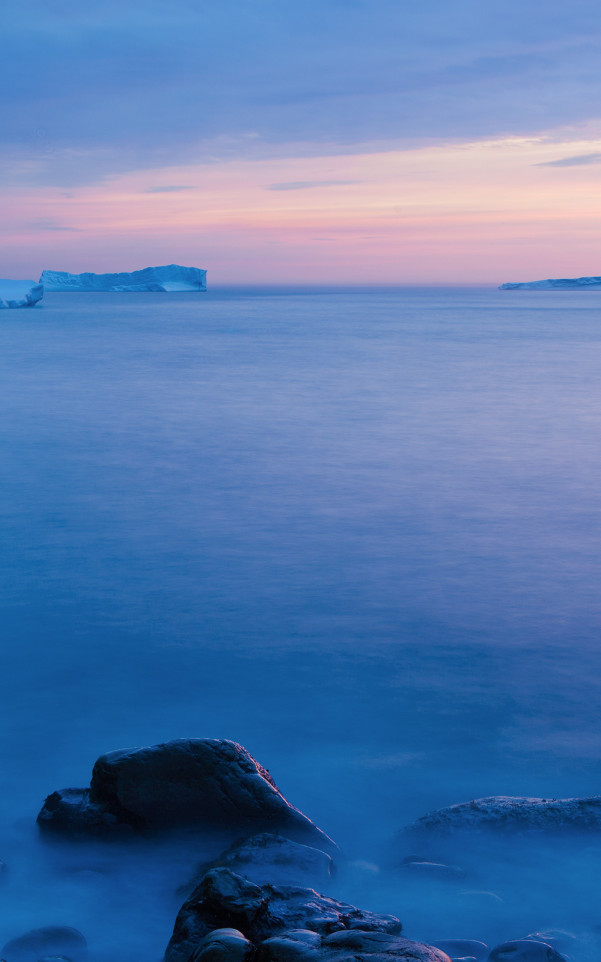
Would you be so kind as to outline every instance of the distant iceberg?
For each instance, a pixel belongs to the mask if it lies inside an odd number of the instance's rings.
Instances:
[[[39,281],[47,292],[91,292],[95,291],[112,292],[195,292],[206,291],[206,270],[176,265],[150,267],[128,273],[114,273],[98,274],[92,273],[72,274],[65,272],[44,270]]]
[[[601,276],[583,276],[585,277],[571,278],[549,279],[529,282],[507,283],[500,285],[498,289],[503,290],[532,289],[530,290],[563,290],[601,288]]]
[[[43,298],[44,288],[41,283],[37,283],[32,280],[18,280],[0,279],[0,309],[7,308],[13,308],[32,307]]]

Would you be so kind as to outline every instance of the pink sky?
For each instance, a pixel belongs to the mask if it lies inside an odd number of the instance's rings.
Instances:
[[[524,137],[381,152],[373,149],[351,155],[242,160],[137,171],[77,189],[14,187],[0,198],[3,214],[0,236],[6,254],[2,267],[4,275],[37,277],[43,268],[80,272],[137,269],[149,265],[175,262],[207,268],[209,285],[258,283],[341,284],[484,283],[601,273],[599,250],[601,224],[598,185],[601,135],[586,127],[529,138]],[[587,161],[545,167],[550,162],[585,157]]]

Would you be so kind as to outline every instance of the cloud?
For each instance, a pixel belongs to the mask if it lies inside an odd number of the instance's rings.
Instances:
[[[539,163],[533,166],[546,167],[568,167],[595,164],[601,163],[601,153],[591,153],[573,156],[556,160]]]
[[[0,136],[0,161],[16,181],[70,186],[137,169],[219,161],[223,156],[248,157],[253,152],[318,154],[364,150],[367,144],[380,143],[382,148],[520,134],[583,122],[599,116],[601,99],[601,7],[596,0],[502,0],[486,4],[472,0],[433,0],[418,6],[390,0],[307,0],[301,5],[272,0],[223,0],[218,4],[198,4],[188,0],[131,0],[126,4],[110,0],[101,6],[67,0],[7,0],[0,68],[0,86],[6,92]]]
[[[275,191],[282,191],[297,190],[328,187],[333,186],[342,186],[356,184],[360,182],[356,180],[326,180],[322,181],[303,181],[275,183],[267,186],[265,189]]]
[[[74,231],[79,232],[80,228],[64,225],[50,218],[37,218],[26,223],[27,228],[32,228],[36,230],[49,231],[65,231],[69,232]]]
[[[143,193],[167,193],[184,191],[197,189],[192,185],[167,185],[163,186],[153,186],[146,189]]]

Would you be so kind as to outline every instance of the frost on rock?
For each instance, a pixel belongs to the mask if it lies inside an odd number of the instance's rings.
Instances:
[[[0,309],[5,308],[9,308],[32,307],[43,298],[44,288],[41,283],[37,283],[32,280],[18,280],[0,279]]]
[[[133,272],[97,274],[93,273],[71,274],[66,272],[43,270],[40,281],[46,291],[53,292],[195,292],[206,291],[206,270],[193,267],[185,267],[177,265],[169,265],[147,268]]]
[[[499,286],[499,290],[516,290],[520,289],[543,290],[562,290],[585,289],[601,289],[601,276],[585,276],[576,278],[567,278],[549,279],[527,282],[506,283]]]

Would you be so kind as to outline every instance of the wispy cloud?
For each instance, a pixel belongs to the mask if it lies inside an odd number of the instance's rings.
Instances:
[[[601,153],[591,153],[572,156],[551,161],[544,162],[534,165],[541,167],[567,167],[588,165],[601,163]]]
[[[301,190],[307,189],[350,185],[360,183],[360,181],[354,180],[326,180],[322,181],[302,181],[275,183],[267,186],[266,190],[279,191]]]
[[[27,227],[45,231],[65,231],[69,232],[74,231],[80,231],[80,228],[64,225],[50,218],[40,218],[27,222]]]
[[[540,17],[539,5],[516,0],[478,5],[478,16],[474,16],[475,0],[435,0],[410,7],[395,0],[307,0],[301,5],[272,0],[225,0],[218,4],[195,4],[190,1],[109,0],[92,8],[78,0],[9,0],[0,61],[0,89],[9,89],[0,126],[0,165],[3,182],[74,187],[128,172],[197,162],[209,164],[235,158],[362,153],[378,144],[391,151],[403,146],[529,134],[597,119],[601,85],[599,73],[601,10],[598,0],[552,0],[553,15]],[[44,128],[23,122],[24,117],[43,118]]]
[[[167,193],[184,191],[196,189],[194,185],[166,185],[162,186],[153,186],[146,189],[143,193]]]

